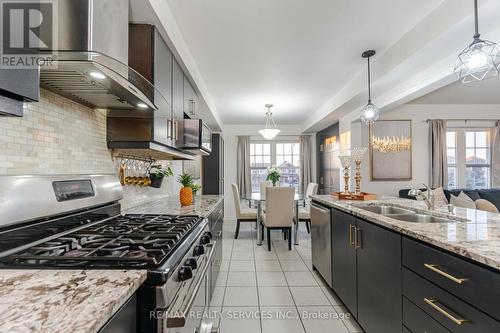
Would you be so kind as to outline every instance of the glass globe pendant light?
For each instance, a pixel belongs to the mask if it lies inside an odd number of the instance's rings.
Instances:
[[[474,0],[474,11],[475,31],[473,42],[462,51],[458,56],[454,71],[458,78],[463,83],[467,83],[482,80],[499,74],[500,70],[500,51],[496,43],[481,39],[480,36],[478,26],[478,9],[477,0]]]
[[[368,50],[362,53],[362,57],[367,59],[368,69],[368,104],[362,109],[360,118],[363,123],[368,124],[372,124],[380,118],[380,112],[377,106],[374,105],[371,100],[371,87],[370,64],[370,57],[374,56],[377,53],[373,50]]]
[[[273,107],[273,104],[266,104],[265,106],[268,110],[266,113],[266,123],[265,128],[258,131],[265,139],[270,140],[274,138],[278,135],[280,131],[276,126],[275,122],[272,116],[272,112],[271,112],[270,108]]]

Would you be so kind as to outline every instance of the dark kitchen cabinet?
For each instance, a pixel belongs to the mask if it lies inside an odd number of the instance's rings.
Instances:
[[[332,246],[333,288],[346,307],[367,333],[376,333],[400,332],[402,326],[401,311],[401,239],[400,235],[336,209],[332,209]]]
[[[220,271],[221,266],[222,262],[222,247],[223,239],[222,235],[223,231],[224,208],[224,201],[219,202],[208,217],[210,230],[212,234],[212,243],[215,244],[214,253],[212,264],[210,271],[209,283],[210,287],[210,292],[213,294],[214,289],[216,285],[217,278]]]
[[[183,109],[184,113],[190,116],[191,117],[195,116],[196,114],[198,99],[196,92],[188,78],[184,75],[184,104]]]
[[[202,171],[203,177],[202,192],[203,194],[222,195],[224,194],[224,142],[220,133],[212,133],[212,150],[209,156],[203,156],[202,161]]]
[[[39,69],[0,69],[0,115],[11,116],[23,116],[23,101],[39,101]]]
[[[317,154],[317,169],[319,189],[319,194],[329,194],[332,192],[340,190],[340,161],[337,156],[337,152],[339,148],[339,128],[337,123],[325,129],[318,133],[316,138],[317,144],[316,148]]]
[[[172,136],[175,143],[175,147],[182,148],[184,139],[183,136],[183,130],[182,122],[184,118],[184,74],[180,65],[175,58],[173,59],[172,66],[172,108],[173,112],[172,117],[173,124],[172,131]]]
[[[333,288],[334,290],[354,317],[357,317],[357,294],[356,279],[357,273],[356,252],[354,240],[354,233],[356,226],[356,217],[336,209],[332,209],[332,254]]]
[[[430,317],[453,333],[496,333],[500,332],[500,322],[476,308],[473,304],[466,303],[460,299],[455,295],[451,294],[415,273],[407,268],[402,268],[402,281],[403,295],[410,301],[425,312]],[[498,286],[489,286],[493,290],[498,288]]]
[[[110,122],[120,122],[119,128],[131,127],[128,133],[135,131],[139,133],[145,133],[154,141],[172,147],[176,145],[172,137],[172,125],[171,121],[173,117],[171,105],[172,95],[172,66],[173,56],[165,42],[159,33],[153,25],[145,24],[129,24],[129,66],[147,79],[152,85],[138,85],[138,88],[150,98],[158,109],[153,114],[145,115],[142,111],[125,113],[125,115],[118,113],[119,117],[107,119]],[[146,140],[143,138],[138,138],[138,140]]]
[[[401,236],[376,225],[357,218],[356,236],[354,237],[357,243],[357,300],[358,308],[357,319],[360,324],[367,332],[372,333],[399,332],[402,324],[401,295]]]

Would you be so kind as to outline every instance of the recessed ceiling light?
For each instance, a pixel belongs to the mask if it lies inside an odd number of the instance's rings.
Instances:
[[[90,72],[89,75],[96,79],[100,79],[101,80],[106,78],[107,77],[103,74],[99,72]]]
[[[144,103],[140,102],[137,104],[137,108],[138,107],[142,109],[145,109],[149,107]]]

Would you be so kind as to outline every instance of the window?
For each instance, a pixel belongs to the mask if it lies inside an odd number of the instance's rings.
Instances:
[[[489,131],[466,131],[466,188],[489,188],[491,183],[490,178],[490,148]]]
[[[457,131],[448,131],[446,136],[447,148],[447,153],[448,175],[448,188],[450,189],[457,188],[458,179],[457,168]]]
[[[253,142],[250,145],[250,160],[251,176],[252,192],[259,192],[261,182],[266,180],[267,172],[267,167],[275,166],[281,170],[282,176],[280,180],[280,186],[293,186],[298,192],[299,182],[299,170],[300,166],[299,162],[300,150],[300,144],[296,142]]]
[[[282,176],[280,179],[280,186],[294,186],[298,191],[299,181],[299,167],[300,169],[299,160],[299,152],[300,148],[299,143],[276,143],[276,166],[281,170]]]
[[[447,150],[448,172],[448,188],[452,189],[462,187],[480,189],[485,188],[489,188],[491,183],[491,160],[490,129],[467,129],[449,129],[447,132]]]
[[[266,180],[267,172],[267,168],[271,166],[271,143],[250,143],[250,162],[251,176],[252,192],[260,192],[260,183]]]

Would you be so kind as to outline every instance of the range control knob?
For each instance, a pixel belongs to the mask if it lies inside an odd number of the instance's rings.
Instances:
[[[190,257],[192,258],[187,258],[184,263],[185,266],[189,266],[192,270],[197,269],[197,267],[198,267],[196,258],[194,258]]]
[[[195,256],[199,256],[204,254],[205,252],[204,246],[202,245],[197,245],[194,247],[193,254]]]
[[[204,235],[202,236],[201,237],[199,243],[203,245],[210,243],[210,237],[208,235]]]
[[[179,268],[178,274],[178,278],[180,281],[184,281],[192,278],[193,276],[192,270],[191,267],[187,266],[183,266]]]
[[[212,233],[213,232],[208,231],[203,233],[205,234],[203,235],[207,235],[211,240],[213,236]]]

